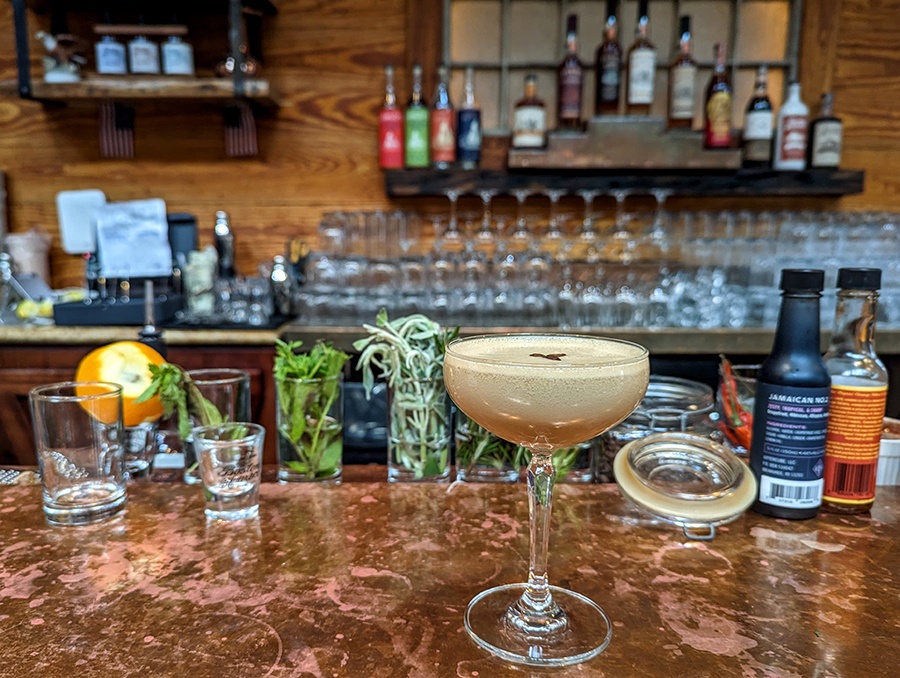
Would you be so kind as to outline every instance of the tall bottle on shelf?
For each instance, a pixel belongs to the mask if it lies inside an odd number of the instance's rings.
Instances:
[[[516,148],[543,148],[546,144],[546,110],[544,101],[537,96],[537,75],[530,73],[524,77],[524,95],[515,103],[513,129],[511,145]]]
[[[835,116],[833,112],[833,95],[829,92],[822,95],[819,114],[810,125],[808,151],[808,163],[810,167],[819,168],[837,168],[840,164],[842,145],[842,137],[843,125],[841,119]]]
[[[816,516],[822,500],[825,443],[831,385],[831,376],[819,351],[819,307],[825,272],[817,269],[783,269],[781,275],[782,302],[771,353],[762,363],[757,377],[750,456],[750,465],[758,482],[758,496],[752,508],[759,513],[787,519],[806,519]]]
[[[628,114],[637,115],[649,115],[654,98],[655,75],[656,65],[656,48],[649,39],[649,0],[640,0],[638,7],[638,20],[636,28],[636,38],[629,49],[627,60],[626,109]]]
[[[679,27],[679,49],[669,68],[669,88],[668,127],[673,128],[690,128],[693,123],[697,68],[696,63],[691,54],[691,47],[690,16],[681,16]]]
[[[429,111],[422,90],[422,68],[420,64],[414,64],[412,71],[412,87],[410,99],[404,115],[404,157],[406,167],[415,168],[429,167]]]
[[[604,32],[604,39],[598,47],[596,52],[595,85],[595,102],[594,111],[595,115],[609,114],[614,115],[619,112],[620,96],[620,78],[622,67],[622,49],[618,39],[618,31],[617,12],[618,0],[607,0],[607,17]]]
[[[789,87],[789,93],[787,99],[779,111],[773,156],[773,168],[779,170],[805,170],[808,136],[808,123],[809,109],[801,98],[800,83],[792,82]]]
[[[704,147],[713,149],[720,148],[727,148],[731,146],[732,92],[732,87],[727,73],[725,61],[725,47],[723,43],[717,43],[714,48],[715,67],[706,91],[705,108]]]
[[[456,142],[457,154],[457,159],[463,169],[475,169],[480,163],[482,140],[481,111],[476,101],[474,82],[474,70],[473,66],[468,66],[465,71],[464,96],[462,104],[457,113],[457,138]]]
[[[445,65],[441,65],[438,70],[438,81],[436,87],[434,100],[430,116],[430,135],[431,161],[434,167],[441,169],[446,169],[456,161],[456,135],[455,130],[456,118],[449,91],[449,70]]]
[[[584,67],[578,55],[577,36],[578,19],[577,15],[571,14],[567,16],[566,37],[566,53],[558,68],[558,90],[557,127],[561,129],[578,130],[583,126],[582,114]]]
[[[746,110],[742,139],[743,151],[743,161],[746,166],[767,166],[771,164],[772,156],[773,124],[773,109],[768,95],[767,86],[768,68],[764,65],[760,65],[757,71],[753,95],[749,101]]]
[[[378,134],[379,154],[379,164],[382,169],[393,169],[402,168],[404,164],[403,133],[403,114],[398,106],[394,82],[394,69],[393,65],[386,65],[385,70],[385,91],[382,106],[379,112],[379,130]]]
[[[840,268],[837,281],[837,303],[831,343],[824,356],[826,366],[831,376],[831,405],[825,451],[823,509],[840,513],[861,513],[869,510],[874,502],[876,474],[888,388],[888,372],[875,352],[874,339],[878,293],[881,280],[881,270],[872,268]]]

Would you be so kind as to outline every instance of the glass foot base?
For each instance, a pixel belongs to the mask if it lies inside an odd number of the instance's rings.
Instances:
[[[562,632],[526,635],[506,621],[507,609],[518,600],[525,590],[526,584],[511,584],[492,588],[480,593],[469,603],[465,616],[465,628],[476,644],[500,658],[515,663],[537,666],[561,666],[580,663],[598,655],[610,644],[612,629],[609,618],[597,604],[581,594],[554,586],[549,587],[554,600],[565,614],[568,623]]]

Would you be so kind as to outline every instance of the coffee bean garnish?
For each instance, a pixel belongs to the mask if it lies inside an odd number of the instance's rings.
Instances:
[[[564,353],[542,354],[540,353],[532,353],[529,357],[539,357],[555,361],[560,361],[562,357],[567,355]]]

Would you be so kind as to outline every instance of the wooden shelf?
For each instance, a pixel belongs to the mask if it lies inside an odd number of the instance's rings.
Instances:
[[[861,170],[825,169],[785,172],[766,169],[743,169],[727,171],[645,171],[605,169],[554,170],[530,171],[404,169],[384,171],[386,192],[389,197],[443,196],[450,190],[456,190],[463,194],[476,194],[480,190],[489,189],[508,194],[517,189],[528,189],[534,192],[561,190],[572,193],[582,190],[600,190],[629,189],[647,194],[656,189],[670,189],[673,195],[694,196],[837,196],[862,193],[865,173]]]
[[[64,103],[77,103],[94,102],[112,99],[122,101],[157,100],[194,100],[216,102],[224,102],[238,98],[243,98],[274,106],[276,104],[268,80],[249,78],[243,80],[244,90],[242,97],[237,97],[235,93],[235,82],[230,78],[202,77],[197,78],[161,76],[90,76],[77,83],[47,83],[36,81],[32,83],[32,98],[43,101],[54,101]]]
[[[226,14],[228,6],[227,0],[192,0],[188,3],[171,0],[164,0],[160,2],[147,2],[143,5],[161,13],[174,9],[181,16],[214,12]],[[109,11],[110,7],[109,0],[65,0],[60,3],[56,0],[26,0],[28,7],[36,12],[43,13],[50,12],[55,2],[72,11],[90,11],[100,13]],[[271,0],[240,0],[243,10],[268,15],[273,15],[277,13],[277,9]]]

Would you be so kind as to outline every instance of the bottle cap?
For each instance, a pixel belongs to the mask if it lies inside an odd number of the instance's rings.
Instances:
[[[615,17],[617,13],[618,4],[618,0],[607,0],[607,17]]]
[[[573,14],[569,14],[567,18],[567,33],[577,33],[577,15]]]
[[[802,292],[807,291],[821,292],[824,287],[824,271],[819,269],[783,269],[781,276],[780,289],[784,291]]]
[[[837,288],[842,289],[871,290],[879,290],[881,286],[881,269],[875,268],[841,268],[838,273],[837,284]]]
[[[683,35],[686,33],[690,33],[690,29],[691,19],[689,15],[680,16],[679,35]]]

